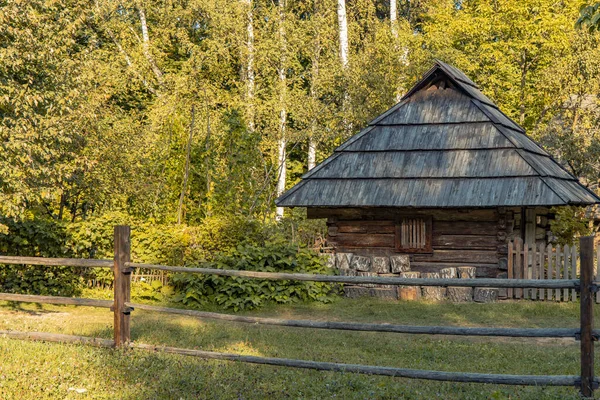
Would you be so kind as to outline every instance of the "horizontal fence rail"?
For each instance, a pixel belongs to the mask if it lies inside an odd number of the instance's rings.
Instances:
[[[344,322],[332,321],[294,320],[272,318],[250,317],[219,313],[162,307],[133,303],[125,303],[126,306],[136,310],[143,310],[189,316],[204,319],[220,320],[261,325],[269,325],[291,327],[321,329],[378,332],[413,334],[446,335],[471,336],[525,337],[534,338],[577,338],[581,330],[574,328],[503,328],[469,327],[427,326],[412,326],[404,325]],[[600,331],[594,331],[595,335],[599,335]]]
[[[84,298],[61,297],[57,296],[51,296],[29,295],[5,293],[0,293],[0,300],[5,301],[26,302],[46,304],[69,305],[85,306],[105,308],[111,308],[113,305],[113,301],[109,300],[104,300]]]
[[[473,279],[441,279],[419,278],[379,277],[361,277],[294,273],[282,273],[204,268],[184,267],[177,267],[161,265],[128,262],[124,264],[127,269],[140,268],[151,269],[182,273],[195,273],[235,277],[272,280],[289,280],[340,283],[367,284],[394,285],[411,286],[472,287],[517,288],[528,288],[533,287],[558,289],[579,287],[580,282],[576,279],[546,280],[477,278]]]
[[[0,331],[0,335],[9,338],[85,344],[102,347],[117,347],[186,355],[209,359],[226,360],[277,366],[444,381],[519,385],[578,386],[583,397],[591,397],[599,382],[594,375],[594,340],[598,340],[600,331],[593,330],[593,300],[599,288],[595,281],[593,237],[581,238],[580,262],[574,264],[574,247],[562,251],[571,257],[562,264],[572,266],[567,273],[540,273],[545,265],[542,258],[533,254],[534,249],[524,248],[522,261],[532,259],[527,268],[517,265],[519,257],[509,258],[509,275],[516,279],[438,279],[386,277],[359,277],[294,273],[284,273],[168,266],[130,262],[130,227],[118,225],[115,229],[115,258],[111,260],[0,256],[0,264],[112,268],[114,279],[114,301],[104,300],[0,293],[0,300],[99,307],[109,308],[114,312],[113,340],[58,334],[34,332]],[[580,328],[500,328],[433,326],[410,326],[387,324],[330,321],[294,320],[254,317],[162,307],[132,303],[130,299],[132,272],[137,268],[167,272],[207,274],[255,279],[408,286],[471,287],[513,288],[523,298],[543,298],[543,293],[562,294],[563,299],[580,297]],[[474,336],[575,338],[580,341],[581,375],[513,375],[435,371],[266,357],[260,357],[144,344],[131,342],[130,329],[130,313],[136,309],[233,322],[306,328],[414,334]],[[575,264],[579,264],[580,279],[577,279]],[[537,264],[532,262],[537,256]]]
[[[101,268],[112,268],[114,264],[113,260],[88,259],[66,258],[55,258],[33,257],[9,256],[0,256],[0,264],[27,265],[50,266],[71,266],[78,267]]]
[[[515,385],[524,385],[537,386],[541,385],[554,386],[576,386],[580,377],[572,375],[538,375],[513,375],[453,372],[423,370],[338,363],[310,361],[291,359],[253,356],[197,350],[142,344],[130,343],[129,347],[154,351],[192,356],[208,359],[238,361],[250,363],[329,371],[347,372],[374,375],[443,381],[479,383]]]
[[[428,380],[511,385],[550,386],[578,386],[579,376],[571,375],[518,375],[451,372],[425,370],[338,363],[312,361],[293,359],[241,355],[237,354],[159,346],[130,342],[125,347],[149,351],[192,356],[206,359],[234,361],[257,364],[318,370],[398,377]],[[71,335],[37,332],[0,331],[0,335],[15,339],[80,344],[109,348],[114,346],[114,341],[106,339]]]

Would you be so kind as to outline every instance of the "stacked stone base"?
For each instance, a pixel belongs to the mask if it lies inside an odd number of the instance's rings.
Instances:
[[[439,272],[421,273],[410,270],[409,255],[396,255],[389,257],[368,257],[346,253],[338,253],[334,255],[328,255],[328,265],[337,268],[341,276],[376,276],[409,278],[452,279],[475,279],[476,267],[443,268]],[[498,288],[468,288],[456,286],[445,287],[425,286],[421,287],[415,286],[411,287],[405,286],[365,284],[359,285],[345,285],[344,290],[345,296],[352,298],[367,296],[388,299],[408,301],[423,299],[433,301],[440,301],[447,300],[455,303],[468,302],[480,302],[485,303],[497,301],[503,294]]]

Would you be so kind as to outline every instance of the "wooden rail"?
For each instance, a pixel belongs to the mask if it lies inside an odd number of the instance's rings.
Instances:
[[[518,375],[471,373],[436,371],[351,364],[312,361],[293,359],[253,356],[188,349],[164,346],[159,346],[130,342],[127,347],[146,351],[159,352],[192,356],[207,359],[235,361],[248,363],[318,370],[398,377],[443,381],[512,385],[553,386],[576,386],[580,376],[570,375]],[[114,347],[113,340],[99,338],[39,332],[0,331],[0,336],[16,339],[65,343],[82,344],[100,347]]]
[[[71,266],[78,267],[101,268],[113,268],[114,260],[86,259],[64,258],[25,257],[18,256],[0,256],[0,264],[25,265],[52,266]]]
[[[46,304],[69,305],[85,306],[107,308],[111,308],[113,305],[113,301],[83,298],[76,298],[52,296],[29,295],[6,293],[0,293],[0,300],[5,301],[26,302]]]
[[[581,330],[574,328],[502,328],[468,327],[426,326],[409,326],[403,325],[363,323],[328,321],[302,320],[295,320],[241,316],[228,314],[172,308],[160,307],[134,303],[126,303],[125,305],[133,309],[183,315],[203,319],[209,319],[263,325],[269,325],[304,328],[339,330],[417,334],[471,336],[483,336],[545,338],[578,338]],[[599,335],[600,331],[594,331],[594,335]]]
[[[598,287],[594,281],[593,237],[581,238],[581,275],[579,280],[574,274],[563,274],[564,279],[427,279],[373,277],[353,277],[343,276],[177,267],[149,264],[132,263],[130,257],[130,227],[118,225],[115,229],[115,260],[55,259],[32,257],[12,257],[0,256],[0,264],[46,265],[113,268],[114,278],[114,301],[102,300],[0,293],[0,300],[78,305],[100,307],[111,307],[114,313],[114,340],[34,332],[0,331],[0,335],[11,338],[87,344],[104,347],[121,347],[186,355],[210,359],[228,360],[267,365],[369,374],[443,381],[522,385],[579,386],[582,396],[591,397],[598,386],[598,379],[594,377],[594,342],[600,333],[593,330],[593,299]],[[131,273],[136,267],[171,272],[208,274],[256,279],[309,281],[339,283],[420,286],[432,286],[516,288],[519,293],[534,297],[543,295],[544,291],[532,292],[532,288],[557,291],[571,289],[571,293],[562,291],[565,298],[575,290],[581,292],[580,329],[558,328],[505,328],[426,326],[418,326],[328,321],[296,320],[252,317],[163,307],[131,303],[130,296]],[[579,376],[566,375],[546,376],[488,374],[421,370],[264,357],[247,356],[225,353],[132,343],[130,333],[130,313],[136,309],[235,322],[305,328],[438,335],[522,337],[575,337],[581,341],[581,372]],[[518,278],[540,278],[540,274]],[[509,263],[509,270],[515,266]]]
[[[465,279],[441,279],[386,277],[362,277],[293,273],[283,273],[205,268],[182,267],[126,262],[125,267],[129,270],[136,268],[141,268],[183,273],[195,273],[256,279],[309,281],[320,282],[362,284],[397,285],[409,286],[472,287],[519,288],[550,288],[554,289],[573,288],[578,288],[580,283],[578,279],[542,280],[518,279],[491,279],[487,278]]]

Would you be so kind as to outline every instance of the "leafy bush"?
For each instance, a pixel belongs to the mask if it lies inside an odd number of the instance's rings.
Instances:
[[[69,257],[73,253],[66,247],[67,235],[64,226],[51,219],[43,219],[29,216],[20,220],[1,218],[0,223],[7,228],[0,235],[0,254],[16,256],[61,257]],[[16,293],[65,296],[71,296],[77,294],[80,288],[79,268],[61,267],[9,265],[2,265],[0,269],[0,290],[5,292]]]
[[[188,306],[197,306],[209,303],[214,303],[235,311],[257,308],[267,303],[288,303],[300,301],[317,301],[326,302],[330,300],[328,296],[336,291],[336,286],[326,283],[316,282],[282,281],[261,280],[211,275],[187,274],[177,274],[171,277],[176,293],[174,300]],[[231,251],[218,255],[213,262],[207,262],[197,265],[206,268],[211,268],[276,272],[287,272],[325,274],[332,272],[324,264],[318,254],[310,250],[282,244],[268,244],[264,246],[241,245]]]

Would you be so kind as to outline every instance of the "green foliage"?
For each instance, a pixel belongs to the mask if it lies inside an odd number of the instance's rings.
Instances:
[[[600,6],[600,3],[595,3],[593,4],[585,4],[581,6],[580,11],[580,15],[575,24],[578,29],[580,29],[587,27],[590,33],[600,28],[600,14],[599,10]]]
[[[586,208],[570,206],[568,207],[556,207],[552,209],[556,216],[555,219],[550,221],[551,232],[557,237],[557,242],[562,245],[569,244],[569,245],[573,244],[576,238],[592,234],[592,224],[590,219],[586,212]]]
[[[198,306],[208,303],[215,303],[225,308],[237,311],[257,308],[268,303],[282,304],[303,301],[315,301],[326,302],[330,300],[329,295],[335,293],[335,287],[327,283],[315,282],[281,281],[259,280],[236,277],[227,277],[211,275],[177,274],[171,278],[177,294],[173,299],[187,306]],[[215,258],[215,261],[197,265],[206,268],[212,268],[259,271],[264,272],[287,272],[327,274],[331,272],[323,263],[318,254],[312,251],[288,245],[271,244],[259,247],[246,245],[238,247]]]
[[[165,286],[159,281],[156,280],[149,283],[144,281],[136,282],[131,283],[131,295],[132,299],[136,300],[138,299],[145,300],[162,301],[170,297],[173,293],[172,288]]]
[[[7,227],[7,232],[0,234],[0,254],[18,256],[59,257],[71,256],[71,252],[66,246],[67,233],[62,225],[51,219],[31,218],[16,220],[9,218],[0,219],[1,223]],[[47,295],[66,296],[77,294],[80,288],[80,271],[72,267],[49,267],[10,265],[0,266],[0,290],[4,292]]]

